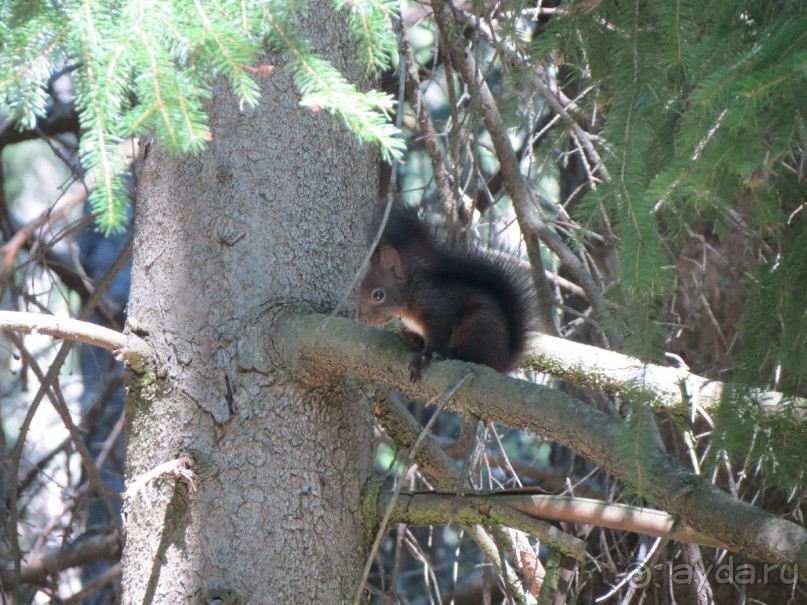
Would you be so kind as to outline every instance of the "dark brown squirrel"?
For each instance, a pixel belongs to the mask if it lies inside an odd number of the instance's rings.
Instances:
[[[486,365],[498,371],[506,372],[515,368],[526,347],[528,332],[534,329],[534,298],[528,274],[504,255],[496,255],[454,240],[422,219],[416,209],[397,201],[393,206],[385,229],[372,257],[369,271],[361,284],[359,296],[359,320],[366,325],[382,325],[399,318],[403,324],[402,335],[408,346],[419,351],[412,359],[409,368],[411,381],[418,381],[433,355],[448,359],[457,359]]]

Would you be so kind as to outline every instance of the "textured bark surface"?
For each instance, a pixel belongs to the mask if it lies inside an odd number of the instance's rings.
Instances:
[[[332,309],[359,266],[365,249],[363,231],[377,193],[376,151],[360,145],[325,113],[311,113],[298,105],[299,95],[282,69],[283,57],[269,58],[279,68],[263,82],[263,97],[257,110],[240,110],[236,99],[222,88],[210,103],[212,142],[202,157],[171,158],[152,147],[140,169],[130,316],[135,329],[144,331],[162,361],[155,374],[128,377],[127,422],[128,436],[127,483],[159,464],[183,456],[192,457],[197,480],[196,492],[168,477],[125,502],[126,540],[123,577],[125,603],[255,603],[343,603],[355,594],[365,551],[359,492],[372,467],[372,436],[369,410],[359,397],[338,389],[311,393],[288,381],[269,364],[258,371],[239,359],[239,341],[245,330],[271,321],[280,306]],[[319,50],[342,70],[353,52],[346,41],[345,28],[323,3],[312,3],[308,23]]]

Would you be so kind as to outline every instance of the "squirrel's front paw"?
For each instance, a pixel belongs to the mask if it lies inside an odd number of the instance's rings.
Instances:
[[[413,357],[409,365],[410,377],[410,382],[418,382],[422,377],[423,368],[429,364],[429,356],[424,354],[418,354]]]
[[[400,333],[405,345],[412,351],[421,351],[424,347],[424,340],[421,335],[402,326]]]

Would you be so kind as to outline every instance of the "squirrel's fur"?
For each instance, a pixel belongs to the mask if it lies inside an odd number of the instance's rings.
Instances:
[[[396,202],[392,209],[385,229],[371,260],[370,269],[360,288],[359,317],[364,324],[381,325],[396,319],[402,320],[404,340],[419,351],[410,364],[410,378],[417,381],[433,354],[487,365],[499,371],[514,369],[525,350],[529,332],[534,329],[534,298],[528,274],[505,254],[497,254],[458,241],[421,218],[414,208]]]

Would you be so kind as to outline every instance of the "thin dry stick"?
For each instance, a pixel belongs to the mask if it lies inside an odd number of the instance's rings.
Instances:
[[[17,441],[9,456],[11,461],[11,467],[9,473],[11,480],[11,487],[9,497],[9,519],[11,550],[14,560],[14,572],[19,577],[21,572],[19,538],[17,531],[18,517],[17,505],[19,496],[17,479],[22,452],[30,425],[38,407],[46,393],[50,392],[51,386],[58,378],[62,366],[66,360],[74,343],[70,341],[65,341],[60,348],[47,372],[43,378],[20,428]],[[83,320],[90,316],[99,303],[117,274],[123,267],[132,250],[132,244],[131,239],[122,250],[110,269],[98,285],[88,300],[78,319]],[[91,457],[87,451],[85,460],[91,461]],[[88,468],[88,476],[92,476],[92,468]],[[79,441],[75,446],[80,449]]]
[[[22,333],[39,333],[67,340],[75,340],[110,350],[125,349],[128,344],[128,337],[121,333],[90,322],[39,313],[0,311],[0,330],[11,330]]]
[[[458,391],[474,374],[468,373],[461,378],[458,382],[447,391],[435,412],[424,427],[408,454],[405,454],[405,462],[407,469],[396,482],[392,496],[380,524],[366,561],[354,601],[354,605],[360,605],[365,585],[369,576],[373,560],[379,548],[385,534],[388,523],[396,502],[403,486],[403,479],[414,464],[414,460],[418,450],[431,431],[440,413]]]
[[[424,583],[429,594],[430,603],[434,604],[434,599],[431,594],[430,586],[433,586],[434,595],[437,599],[437,605],[442,605],[442,601],[439,591],[439,584],[433,569],[424,552],[416,538],[408,528],[404,531],[405,537],[405,544],[412,556],[423,564],[423,569]]]
[[[109,435],[105,441],[101,451],[96,459],[96,465],[99,469],[102,467],[111,453],[119,436],[123,431],[125,423],[125,417],[122,411],[117,421]]]
[[[78,205],[87,199],[88,191],[96,184],[91,180],[86,183],[82,181],[76,181],[65,191],[59,196],[52,206],[20,228],[0,249],[4,256],[2,267],[2,273],[8,273],[13,267],[14,261],[19,251],[28,239],[32,237],[37,230],[48,222],[53,222],[68,215]],[[131,166],[138,153],[138,143],[133,140],[125,140],[118,147],[118,151],[124,155],[126,165]],[[133,147],[128,154],[125,150],[129,146]]]
[[[62,601],[63,605],[77,605],[85,601],[85,599],[105,586],[120,579],[122,572],[121,564],[117,563],[108,569],[97,578],[83,588],[78,592]]]
[[[453,490],[459,482],[459,470],[454,468],[444,451],[430,439],[426,439],[415,456],[419,467],[424,474],[439,487]],[[388,397],[381,407],[382,413],[381,420],[389,432],[397,434],[406,443],[415,444],[422,428],[397,397]],[[490,549],[494,539],[480,526],[472,526],[463,528],[479,547],[480,551],[494,557],[489,559],[500,574],[512,594],[519,594],[523,592],[519,585],[519,581],[512,569],[506,565],[502,567],[497,548]]]
[[[437,134],[432,121],[425,106],[420,88],[420,82],[418,76],[418,68],[410,47],[404,38],[403,42],[406,55],[406,92],[410,102],[415,111],[416,117],[421,133],[425,148],[430,159],[439,197],[443,208],[451,209],[453,197],[449,177],[437,139]]]
[[[99,493],[109,495],[113,493],[104,486],[88,448],[81,437],[79,430],[73,421],[66,403],[57,382],[53,382],[51,389],[47,389],[46,394],[67,430],[82,461],[90,482]],[[25,348],[21,342],[16,342],[23,358],[39,380],[43,382],[46,378],[35,358]]]
[[[539,95],[560,118],[569,125],[574,135],[578,137],[589,156],[595,162],[595,167],[602,175],[605,181],[612,180],[592,141],[599,140],[598,136],[584,130],[570,112],[579,109],[578,101],[595,87],[590,87],[581,92],[574,100],[567,98],[560,89],[553,90],[541,79],[541,73],[548,80],[547,70],[538,69],[530,79],[530,83]],[[525,58],[521,52],[505,44],[499,44],[491,27],[483,23],[477,18],[462,10],[455,10],[455,15],[464,24],[473,24],[475,33],[480,34],[510,62],[520,64],[524,62]]]
[[[452,58],[467,85],[477,88],[485,123],[494,146],[508,190],[511,195],[519,222],[524,232],[541,239],[548,248],[559,257],[564,264],[575,276],[588,295],[589,300],[601,318],[610,319],[610,313],[605,299],[600,288],[575,254],[536,212],[531,191],[521,170],[494,97],[486,83],[479,76],[478,68],[463,36],[452,5],[445,0],[434,0],[432,4],[435,23],[448,41]],[[542,268],[540,253],[527,237],[528,251],[533,267],[533,279],[541,297],[546,298],[551,296]],[[618,349],[621,345],[621,335],[614,329],[608,329],[606,333],[610,346]],[[611,321],[605,321],[603,325],[610,325]]]
[[[52,222],[67,215],[80,203],[86,199],[87,193],[83,185],[74,184],[58,198],[54,204],[18,230],[0,249],[4,256],[2,267],[2,271],[5,275],[12,270],[14,262],[19,251],[25,243],[35,234],[37,230],[48,222]]]

